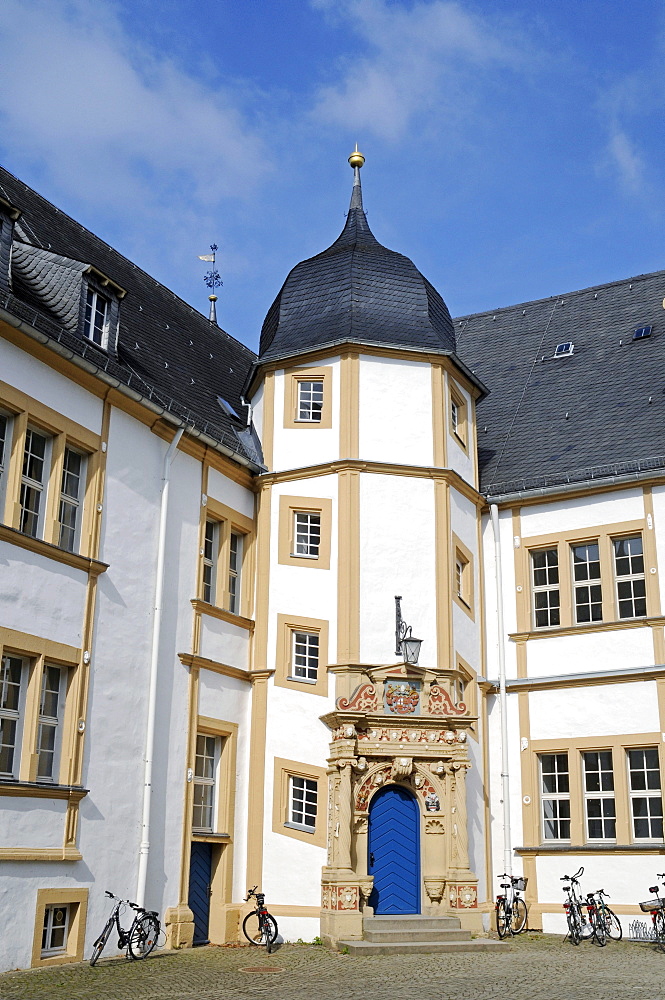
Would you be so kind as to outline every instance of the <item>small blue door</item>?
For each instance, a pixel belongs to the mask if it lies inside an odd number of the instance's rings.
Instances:
[[[371,801],[369,810],[368,873],[374,876],[373,890],[368,902],[376,914],[409,914],[420,913],[421,907],[420,876],[420,815],[416,799],[407,789],[397,785],[391,785],[378,792]]]
[[[194,945],[208,943],[209,916],[210,906],[210,888],[212,873],[212,845],[204,842],[192,842],[191,848],[189,888],[188,904],[194,916]]]

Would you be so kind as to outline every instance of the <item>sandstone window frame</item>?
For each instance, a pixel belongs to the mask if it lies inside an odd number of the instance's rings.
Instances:
[[[284,371],[284,429],[332,429],[332,402],[333,366],[319,366],[321,367],[288,369]],[[300,405],[300,383],[314,382],[321,383],[322,389],[322,403],[319,420],[303,419],[299,417]]]
[[[274,770],[272,826],[273,832],[325,849],[327,841],[327,797],[328,782],[326,768],[300,762],[274,757]],[[290,779],[294,777],[316,782],[317,788],[317,809],[315,826],[312,830],[290,823]]]
[[[535,536],[522,536],[516,553],[517,633],[535,635],[585,632],[637,622],[660,613],[658,579],[658,565],[653,532],[644,518],[629,521],[592,526],[572,531],[556,532]],[[633,617],[620,617],[619,601],[615,560],[615,542],[640,536],[643,549],[646,614]],[[532,565],[532,553],[555,549],[558,555],[558,583],[550,585],[559,591],[559,624],[536,626],[534,599],[535,592]],[[598,544],[600,568],[600,578],[591,582],[601,585],[602,620],[577,622],[576,587],[586,585],[587,581],[575,581],[574,548]]]
[[[332,499],[325,498],[280,495],[279,501],[278,560],[279,564],[315,569],[330,569],[332,521]],[[296,513],[307,513],[318,514],[320,518],[320,539],[317,556],[295,554]]]
[[[665,847],[665,839],[637,837],[634,832],[631,799],[640,792],[630,788],[629,751],[656,748],[658,754],[660,786],[656,793],[663,799],[665,764],[665,746],[659,733],[641,733],[542,740],[532,740],[524,752],[522,793],[530,803],[523,805],[524,835],[528,846],[536,849],[561,844],[573,855],[577,849],[586,850],[590,847],[607,845],[608,849],[627,846],[637,851],[641,845],[647,850]],[[543,830],[540,758],[544,754],[566,754],[568,760],[570,815],[570,839],[545,839]],[[611,794],[615,801],[615,838],[598,838],[589,836],[586,800],[594,797],[594,792],[586,792],[585,781],[584,754],[592,751],[610,751],[612,755],[613,787]]]
[[[254,520],[210,496],[206,496],[201,508],[198,583],[199,600],[206,606],[214,607],[236,617],[248,618],[251,607],[251,561],[255,529]],[[231,542],[233,536],[241,537],[240,558],[236,565],[233,578],[236,586],[235,600],[230,586],[233,555]],[[211,543],[212,555],[208,555],[209,547],[206,536],[208,524],[215,528]],[[206,575],[209,571],[212,601],[206,601]]]
[[[449,376],[448,409],[448,423],[450,435],[464,451],[468,451],[469,430],[468,425],[468,403],[461,389],[453,379]]]
[[[0,483],[0,527],[8,528],[22,535],[26,547],[42,552],[44,542],[63,553],[58,558],[67,563],[68,556],[94,558],[95,520],[98,516],[95,503],[96,481],[101,462],[101,436],[0,380],[0,412],[7,422],[3,467]],[[36,533],[22,531],[22,499],[27,487],[31,487],[31,478],[23,471],[29,433],[43,437],[47,442],[44,456],[43,477],[38,485],[41,497]],[[65,457],[68,450],[81,456],[83,468],[77,504],[74,549],[61,543],[61,506],[64,499]]]
[[[274,682],[277,686],[321,696],[328,696],[328,663],[329,621],[280,613],[277,617],[277,647],[276,652]],[[295,632],[316,633],[319,637],[319,661],[316,681],[311,681],[293,675],[293,637]]]
[[[453,600],[471,619],[475,621],[475,562],[473,553],[461,540],[457,535],[453,532],[451,549],[453,554],[452,565],[452,594]]]
[[[43,888],[37,890],[31,968],[44,967],[80,962],[84,961],[84,951],[88,898],[88,888]],[[52,954],[42,954],[42,940],[47,907],[64,906],[68,907],[68,923],[64,951]]]

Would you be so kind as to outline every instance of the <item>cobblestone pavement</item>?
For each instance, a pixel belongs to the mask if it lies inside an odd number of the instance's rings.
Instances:
[[[648,944],[612,943],[602,950],[585,941],[577,948],[557,937],[532,934],[512,940],[503,953],[442,955],[354,957],[334,954],[319,946],[285,945],[268,957],[262,949],[210,947],[175,953],[160,952],[139,963],[118,959],[102,959],[94,970],[86,964],[0,975],[0,1000],[174,1000],[244,1000],[249,997],[270,1000],[430,1000],[625,1000],[637,997],[641,1000],[665,999],[665,956]],[[279,971],[242,971],[267,968]]]

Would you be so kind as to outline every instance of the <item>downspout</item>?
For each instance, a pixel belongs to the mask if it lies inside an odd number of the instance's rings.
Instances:
[[[150,829],[152,777],[154,746],[158,666],[159,661],[163,603],[166,536],[170,481],[170,469],[178,445],[185,428],[181,426],[177,429],[165,455],[163,464],[155,592],[149,683],[148,714],[146,733],[142,818],[136,901],[139,906],[144,906],[150,845],[149,837]]]
[[[499,677],[499,693],[502,757],[501,772],[502,792],[504,873],[512,874],[512,845],[510,815],[510,790],[508,736],[507,703],[505,656],[501,547],[500,543],[498,506],[492,503],[490,510],[494,540],[495,556],[495,570],[497,605],[498,655]]]

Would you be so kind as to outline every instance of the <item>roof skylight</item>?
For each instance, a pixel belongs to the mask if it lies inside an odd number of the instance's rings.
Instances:
[[[640,328],[635,328],[632,339],[637,340],[644,339],[650,337],[652,332],[652,326],[648,325]]]
[[[556,347],[554,354],[555,358],[567,356],[572,355],[574,351],[574,345],[571,341],[567,342],[559,343]]]

